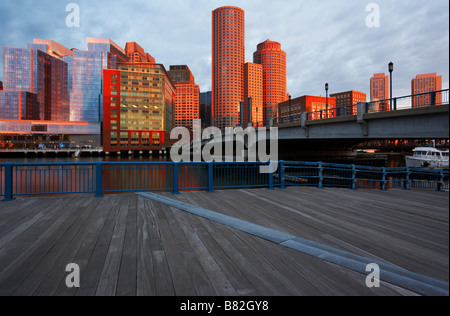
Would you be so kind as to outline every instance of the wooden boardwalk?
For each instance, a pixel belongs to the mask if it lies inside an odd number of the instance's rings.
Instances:
[[[0,295],[26,295],[49,296],[53,295],[146,296],[306,296],[339,295],[417,295],[410,291],[382,281],[380,288],[368,288],[365,283],[365,275],[188,213],[134,194],[123,194],[96,198],[90,195],[47,197],[33,197],[0,203]],[[449,192],[391,190],[387,192],[375,190],[322,189],[301,187],[270,191],[266,189],[218,191],[214,193],[188,192],[176,196],[166,192],[162,195],[272,229],[404,268],[416,273],[449,283]],[[65,281],[67,275],[66,266],[74,262],[80,266],[81,280],[80,288],[67,288]]]

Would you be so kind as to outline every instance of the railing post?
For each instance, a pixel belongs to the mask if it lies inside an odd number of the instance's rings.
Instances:
[[[406,174],[404,182],[404,189],[406,190],[410,190],[410,176],[411,172],[409,167],[407,167],[406,170]]]
[[[438,186],[437,190],[441,192],[444,192],[444,171],[442,170],[440,170],[440,181],[438,182]]]
[[[356,165],[353,164],[352,167],[352,188],[353,190],[357,190],[356,183],[357,182],[356,177],[357,173],[356,169]]]
[[[321,162],[318,163],[319,179],[319,184],[318,186],[321,190],[323,187],[323,163]]]
[[[279,164],[279,181],[281,190],[286,188],[284,176],[284,171],[285,173],[284,166],[284,161],[280,161]]]
[[[397,98],[394,98],[393,101],[393,109],[396,110],[397,110]]]
[[[208,163],[207,164],[208,171],[207,180],[207,192],[209,193],[213,193],[213,178],[214,162],[210,162]]]
[[[387,191],[386,180],[386,169],[384,166],[382,169],[382,175],[381,190],[386,191]]]
[[[173,194],[179,194],[179,164],[178,162],[174,162],[173,165]]]
[[[268,172],[268,188],[269,190],[273,190],[274,188],[274,183],[273,170],[273,166],[271,161],[269,161]]]
[[[102,197],[103,195],[103,189],[102,168],[102,164],[101,162],[97,162],[95,163],[96,169],[96,193],[95,197]]]
[[[4,178],[5,190],[5,196],[3,201],[10,201],[14,200],[13,195],[13,163],[8,162],[6,163],[5,164]]]

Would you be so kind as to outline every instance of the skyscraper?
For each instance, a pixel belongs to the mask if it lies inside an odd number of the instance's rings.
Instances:
[[[248,124],[249,122],[253,123],[257,123],[262,122],[264,118],[263,113],[264,113],[263,106],[263,66],[259,64],[251,63],[246,63],[244,66],[244,100],[243,117],[244,125]],[[251,98],[251,116],[249,116],[249,98]]]
[[[37,94],[37,113],[33,111],[33,119],[61,121],[67,121],[69,118],[69,108],[67,88],[67,84],[68,68],[65,62],[46,53],[56,50],[50,48],[49,44],[28,44],[28,48],[16,48],[4,47],[4,89],[8,91],[25,91]],[[68,53],[68,50],[58,43],[51,41],[53,46],[58,46],[60,50]],[[19,99],[13,98],[19,102],[12,106],[19,108],[21,103]],[[21,117],[26,116],[22,114]]]
[[[225,6],[217,9],[212,12],[212,79],[213,125],[223,130],[226,127],[235,127],[239,122],[239,106],[240,102],[244,101],[244,74],[245,52],[245,13],[241,8],[230,6]]]
[[[286,53],[281,48],[281,44],[269,39],[259,44],[253,58],[255,63],[261,64],[263,67],[263,104],[265,108],[265,113],[264,120],[275,118],[277,114],[276,108],[277,104],[287,100],[287,76]]]
[[[385,73],[377,73],[371,78],[370,85],[371,101],[376,101],[385,100],[378,104],[379,111],[384,111],[389,110],[390,107],[388,99],[389,99],[389,76],[385,75]]]
[[[176,88],[175,113],[175,127],[185,127],[192,131],[193,129],[193,119],[200,119],[199,104],[199,94],[200,96],[199,86],[195,82],[195,78],[187,65],[175,65],[170,67],[168,73]]]
[[[439,76],[435,73],[431,73],[427,74],[419,74],[413,79],[411,84],[412,88],[411,93],[413,95],[438,91],[442,90],[442,76]],[[412,106],[413,108],[417,107],[433,105],[437,104],[441,104],[442,100],[442,93],[435,93],[433,94],[429,94],[417,96],[413,97],[413,101]]]

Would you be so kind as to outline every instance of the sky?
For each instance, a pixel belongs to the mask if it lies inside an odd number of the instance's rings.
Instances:
[[[288,92],[293,98],[305,95],[325,95],[325,82],[330,84],[329,94],[352,90],[362,91],[370,97],[370,77],[376,73],[388,72],[388,62],[394,62],[393,85],[393,96],[403,96],[411,94],[411,81],[417,74],[434,73],[443,76],[443,89],[449,89],[449,0],[228,0],[126,0],[0,0],[0,46],[24,47],[35,38],[52,39],[69,48],[86,49],[86,37],[109,38],[123,48],[126,42],[137,42],[160,63],[168,69],[170,65],[189,65],[201,92],[211,91],[211,29],[212,11],[219,7],[228,5],[240,7],[245,11],[246,27],[246,62],[253,62],[253,54],[256,50],[257,44],[269,39],[279,42],[287,55]],[[80,27],[68,27],[66,20],[71,13],[66,11],[66,6],[72,2],[79,7]],[[3,61],[0,67],[0,82],[3,77]],[[1,49],[0,61],[4,54]]]

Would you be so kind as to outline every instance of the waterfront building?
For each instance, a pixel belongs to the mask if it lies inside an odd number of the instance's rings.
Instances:
[[[257,50],[254,54],[253,61],[255,63],[261,64],[263,68],[263,103],[265,110],[264,120],[269,120],[276,117],[277,113],[276,108],[277,104],[287,100],[287,60],[286,53],[281,48],[281,44],[269,39],[257,45]]]
[[[263,95],[263,67],[261,64],[249,63],[244,64],[244,89],[243,116],[243,123],[245,127],[250,123],[258,123],[263,122],[264,118]],[[251,115],[249,117],[249,110],[251,111]],[[251,105],[248,103],[251,102]]]
[[[358,91],[353,90],[349,91],[332,94],[329,96],[336,99],[336,106],[337,108],[349,106],[353,105],[352,109],[349,108],[345,109],[345,113],[340,114],[343,115],[357,115],[357,109],[356,105],[359,103],[363,102],[367,102],[367,96],[365,93]]]
[[[50,149],[71,148],[80,148],[84,147],[97,148],[101,146],[101,127],[99,122],[61,122],[37,120],[12,120],[0,119],[0,148],[8,147],[22,149],[31,149],[46,148]]]
[[[191,131],[193,130],[193,119],[200,119],[199,102],[199,86],[195,82],[195,78],[187,65],[175,65],[174,66],[170,66],[169,75],[176,88],[175,113],[175,127],[185,127]]]
[[[69,108],[67,88],[68,72],[67,63],[46,53],[46,51],[50,51],[48,44],[28,44],[28,48],[17,48],[3,47],[4,83],[4,90],[11,91],[24,91],[37,94],[37,101],[39,110],[37,119],[46,120],[67,121],[69,117]],[[19,111],[20,103],[9,104],[9,106]]]
[[[163,65],[151,63],[118,63],[118,70],[103,69],[103,102],[104,106],[103,121],[103,144],[105,152],[160,150],[171,145],[170,134],[174,126],[175,87]]]
[[[336,117],[336,98],[331,97],[314,96],[306,95],[301,97],[286,101],[278,104],[278,117],[285,117],[300,114],[305,112],[310,114],[309,120],[314,120],[330,118]]]
[[[62,58],[69,65],[68,76],[69,74],[68,86],[68,90],[70,102],[70,121],[82,121],[97,122],[103,120],[102,74],[103,69],[117,69],[117,63],[122,62],[126,62],[128,59],[124,50],[115,43],[109,39],[105,39],[87,38],[87,50],[73,50],[73,55]]]
[[[225,6],[217,9],[212,12],[212,99],[213,125],[222,130],[226,127],[235,127],[239,123],[239,114],[240,102],[244,101],[244,74],[245,52],[245,12],[241,8],[230,6]]]
[[[390,102],[387,100],[390,98],[389,93],[390,88],[389,81],[389,76],[385,75],[385,73],[377,73],[379,74],[374,74],[370,81],[370,89],[371,101],[382,101],[376,103],[377,109],[374,108],[375,111],[388,111],[390,108]]]
[[[431,92],[438,91],[442,91],[442,76],[437,76],[437,73],[430,73],[428,74],[420,74],[415,77],[412,81],[411,86],[411,94],[413,95]],[[417,96],[413,97],[412,104],[413,108],[424,106],[428,106],[442,103],[442,93],[437,93],[435,94],[429,94]]]

